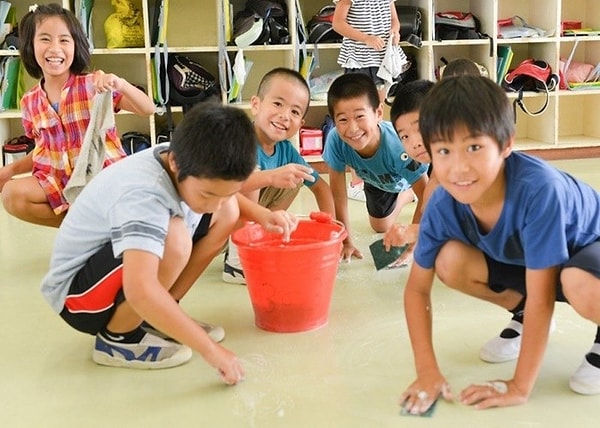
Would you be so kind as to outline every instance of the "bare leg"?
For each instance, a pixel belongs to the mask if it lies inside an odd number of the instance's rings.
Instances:
[[[36,177],[32,176],[7,181],[2,190],[2,202],[5,209],[8,213],[24,221],[40,225],[52,227],[59,227],[66,213],[66,212],[56,215],[50,206],[46,196]]]
[[[571,267],[563,269],[561,273],[561,281],[565,296],[573,308],[580,316],[593,322],[597,325],[600,325],[600,280],[593,275],[581,269]]]
[[[508,310],[515,308],[523,298],[521,294],[513,290],[507,289],[499,293],[490,289],[487,282],[488,276],[487,264],[482,253],[474,248],[457,241],[450,241],[443,246],[438,255],[435,266],[436,272],[441,281],[449,287],[474,297],[500,306]]]
[[[390,229],[395,222],[397,218],[404,206],[413,201],[415,196],[413,191],[410,189],[403,192],[399,193],[395,208],[391,214],[384,218],[376,218],[369,216],[370,225],[375,232],[379,233],[383,233]]]
[[[191,249],[191,239],[184,222],[181,218],[175,217],[171,219],[168,232],[165,243],[165,248],[163,256],[159,264],[158,278],[161,285],[167,289],[171,288],[187,264],[190,257]],[[132,331],[141,324],[142,319],[133,309],[127,301],[123,301],[117,308],[106,328],[114,333]]]

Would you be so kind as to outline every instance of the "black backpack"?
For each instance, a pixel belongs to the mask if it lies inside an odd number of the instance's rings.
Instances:
[[[335,5],[327,5],[319,10],[311,19],[308,24],[308,43],[314,44],[315,43],[338,43],[342,41],[343,37],[333,30],[332,22],[335,9]]]
[[[488,37],[481,32],[481,25],[479,19],[469,12],[461,12],[452,11],[448,12],[438,12],[435,16],[435,39],[439,41],[446,40],[469,39],[480,39]]]
[[[261,34],[251,43],[252,45],[275,44],[290,44],[290,34],[288,28],[288,13],[286,4],[284,0],[248,0],[245,9],[237,13],[234,18],[234,37],[238,36],[251,28],[256,21],[262,20],[263,26]]]
[[[147,149],[151,147],[151,143],[149,135],[135,131],[125,132],[121,137],[121,144],[123,148],[127,155],[130,155],[137,152]]]
[[[211,97],[219,95],[220,89],[216,78],[200,64],[194,61],[188,57],[180,54],[169,54],[167,69],[167,75],[169,83],[169,102],[174,106],[183,106],[184,113],[196,103],[204,101]]]

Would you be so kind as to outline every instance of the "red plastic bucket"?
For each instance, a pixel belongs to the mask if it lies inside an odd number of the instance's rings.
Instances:
[[[255,325],[264,330],[275,332],[300,332],[315,329],[326,324],[343,241],[347,235],[343,224],[332,220],[328,213],[311,213],[310,219],[300,221],[289,242],[284,243],[280,234],[266,232],[259,224],[247,224],[233,233],[232,240],[237,246],[255,316]]]

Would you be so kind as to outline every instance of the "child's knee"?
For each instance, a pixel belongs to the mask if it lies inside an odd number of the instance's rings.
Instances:
[[[466,274],[462,260],[464,260],[459,254],[463,254],[462,245],[456,241],[449,241],[442,246],[435,261],[435,272],[442,282],[451,287],[453,287],[459,283],[464,283],[466,278]]]
[[[8,213],[13,214],[17,211],[22,199],[22,195],[20,195],[19,187],[14,179],[4,184],[1,195],[3,207]]]
[[[562,291],[570,305],[584,318],[600,323],[600,280],[590,273],[577,268],[565,268],[561,273],[561,277]]]

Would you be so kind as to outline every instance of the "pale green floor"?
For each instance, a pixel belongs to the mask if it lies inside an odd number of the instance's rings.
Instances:
[[[351,201],[353,234],[366,256],[364,260],[340,265],[327,325],[315,331],[293,334],[267,333],[256,328],[246,287],[221,282],[222,259],[216,260],[181,304],[191,316],[222,325],[228,334],[224,344],[239,355],[247,369],[246,381],[235,387],[223,386],[214,371],[196,354],[189,364],[169,370],[143,371],[99,367],[90,360],[93,338],[73,331],[43,302],[38,285],[47,265],[55,231],[22,223],[0,210],[0,426],[5,427],[175,427],[425,427],[598,427],[600,397],[577,396],[568,389],[568,380],[592,342],[595,327],[577,317],[569,306],[558,304],[556,312],[557,330],[552,334],[541,373],[529,403],[517,407],[479,411],[457,403],[439,402],[432,419],[400,416],[397,400],[414,375],[412,358],[403,315],[402,295],[407,269],[376,273],[368,253],[368,244],[376,238],[367,224],[364,205]],[[507,312],[455,293],[436,283],[434,298],[435,342],[441,366],[455,393],[471,383],[512,376],[514,363],[492,365],[481,362],[476,355],[481,344],[500,331],[509,318]],[[597,159],[554,162],[600,188]],[[316,207],[310,193],[305,191],[292,208],[296,213],[307,213]],[[402,217],[407,221],[411,213],[407,211]]]

